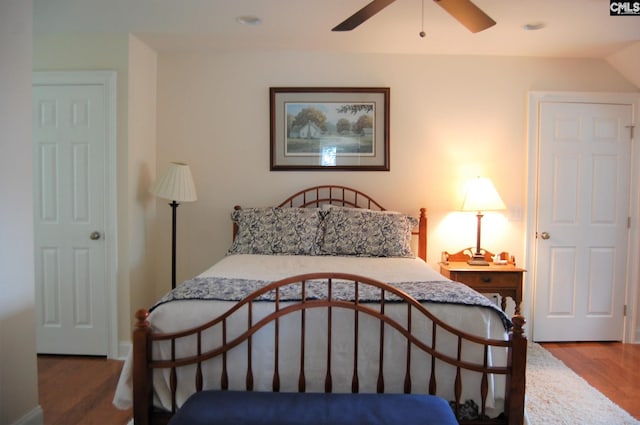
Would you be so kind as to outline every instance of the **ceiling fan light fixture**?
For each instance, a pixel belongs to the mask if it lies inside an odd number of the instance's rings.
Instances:
[[[261,24],[261,19],[255,16],[247,15],[243,16],[240,16],[236,18],[236,22],[243,25],[251,25],[253,26]]]
[[[524,25],[523,24],[523,29],[529,31],[533,31],[542,29],[546,27],[546,24],[543,22],[531,22]]]

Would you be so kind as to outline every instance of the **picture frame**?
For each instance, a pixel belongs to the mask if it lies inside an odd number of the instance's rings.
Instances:
[[[389,105],[390,89],[386,87],[354,87],[346,88],[324,87],[270,87],[270,171],[300,170],[313,171],[386,171],[390,171],[389,150]]]

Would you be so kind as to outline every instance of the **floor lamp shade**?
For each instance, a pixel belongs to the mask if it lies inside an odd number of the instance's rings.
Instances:
[[[491,211],[505,210],[506,206],[502,200],[490,179],[477,177],[469,182],[463,203],[461,207],[461,211],[473,211],[477,213],[477,232],[476,249],[472,258],[468,263],[472,265],[489,265],[481,252],[481,220],[483,216],[482,212]]]
[[[189,166],[183,163],[171,162],[164,172],[154,183],[150,188],[150,192],[157,196],[162,198],[179,202],[189,202],[197,200],[197,196],[195,186]]]
[[[176,215],[179,202],[189,202],[198,200],[192,176],[188,165],[183,163],[171,162],[165,171],[154,183],[150,188],[150,192],[161,198],[167,199],[173,201],[169,204],[172,208],[172,290],[176,285]]]

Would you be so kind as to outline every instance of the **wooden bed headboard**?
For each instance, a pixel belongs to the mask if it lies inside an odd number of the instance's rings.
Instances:
[[[316,208],[326,205],[332,205],[356,208],[361,208],[382,211],[388,210],[372,198],[360,191],[345,186],[337,185],[321,185],[302,190],[292,195],[279,204],[278,207],[305,208]],[[427,223],[426,208],[420,208],[420,212],[418,228],[411,233],[418,237],[418,257],[427,262]],[[238,230],[236,222],[233,226],[233,238],[235,239]],[[240,209],[240,206],[235,206],[235,209]]]

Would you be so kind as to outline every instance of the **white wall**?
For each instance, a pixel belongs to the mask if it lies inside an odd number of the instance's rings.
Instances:
[[[35,350],[34,273],[32,194],[32,154],[31,107],[32,1],[10,0],[0,3],[0,85],[0,148],[0,192],[3,196],[0,211],[0,333],[0,424],[42,424],[42,411],[38,404],[37,369]]]
[[[156,85],[157,53],[133,36],[129,36],[128,127],[128,212],[127,216],[128,224],[127,240],[129,277],[130,286],[120,292],[128,292],[130,296],[119,296],[119,318],[129,317],[129,320],[120,320],[120,334],[125,340],[130,333],[133,320],[132,312],[141,307],[151,305],[155,300],[153,291],[148,291],[148,283],[154,280],[154,271],[153,242],[154,236],[150,230],[155,218],[156,206],[155,200],[148,190],[156,175]]]

